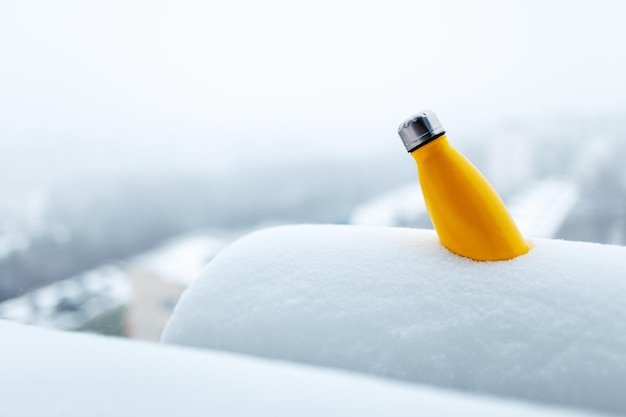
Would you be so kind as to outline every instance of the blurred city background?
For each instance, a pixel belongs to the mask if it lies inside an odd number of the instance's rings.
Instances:
[[[81,2],[64,0],[57,2],[3,2],[0,6],[0,318],[57,328],[157,340],[180,295],[208,261],[230,242],[258,228],[291,223],[326,223],[430,228],[413,162],[396,133],[397,124],[422,109],[433,109],[446,127],[450,141],[478,166],[500,193],[526,236],[626,245],[626,57],[622,45],[626,30],[621,21],[626,9],[620,1],[509,1],[262,2],[140,1]]]

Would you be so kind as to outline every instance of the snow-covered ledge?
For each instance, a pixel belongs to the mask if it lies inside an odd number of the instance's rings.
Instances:
[[[127,417],[286,416],[452,416],[576,417],[584,414],[565,410],[550,409],[518,403],[457,394],[425,387],[412,386],[340,372],[228,354],[165,346],[83,334],[66,333],[10,323],[0,320],[0,417]]]
[[[433,231],[342,226],[289,226],[257,232],[238,241],[217,255],[182,297],[164,333],[163,342],[221,350],[357,371],[406,381],[560,405],[626,414],[626,247],[536,239],[531,253],[507,262],[476,262],[454,255],[442,247]]]

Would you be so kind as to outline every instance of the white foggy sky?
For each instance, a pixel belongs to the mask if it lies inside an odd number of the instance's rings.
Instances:
[[[449,130],[480,125],[474,118],[490,122],[503,118],[548,113],[620,114],[626,104],[626,60],[623,43],[626,38],[623,1],[539,1],[247,1],[4,1],[0,4],[0,142],[56,139],[145,141],[194,134],[241,131],[250,143],[273,132],[305,130],[326,133],[337,131],[373,132],[371,137],[392,134],[403,119],[426,107],[435,110]]]

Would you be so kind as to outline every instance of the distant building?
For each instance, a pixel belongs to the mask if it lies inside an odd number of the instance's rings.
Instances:
[[[63,330],[85,331],[157,341],[182,292],[198,275],[204,266],[228,243],[233,240],[233,235],[218,237],[202,234],[194,234],[176,238],[151,251],[132,259],[125,266],[109,264],[40,288],[18,297],[0,302],[0,318],[26,324],[31,324]]]
[[[554,238],[572,211],[580,196],[580,187],[571,181],[560,179],[545,179],[545,180],[529,183],[512,197],[508,203],[510,213],[523,235],[527,237],[546,238]]]
[[[125,328],[127,337],[149,340],[158,341],[163,330],[180,296],[187,286],[196,278],[203,268],[225,245],[231,241],[232,237],[216,237],[203,234],[194,234],[180,237],[173,239],[156,249],[146,253],[132,260],[128,268],[128,275],[132,289],[133,295],[127,311]]]
[[[553,178],[548,178],[543,180],[528,182],[523,186],[510,193],[510,198],[505,200],[510,213],[524,236],[544,238],[554,238],[561,227],[571,213],[580,196],[580,187],[570,180]],[[351,224],[379,226],[426,228],[430,225],[420,222],[420,217],[428,217],[420,186],[416,183],[398,188],[358,207],[351,217]]]
[[[361,205],[354,210],[350,218],[350,224],[357,225],[380,226],[415,226],[419,218],[427,213],[425,204],[419,183],[417,179],[414,182],[391,191]]]
[[[70,278],[53,283],[27,293],[19,297],[6,300],[0,304],[0,318],[26,324],[30,324],[63,330],[70,330],[87,331],[111,335],[123,335],[124,331],[122,325],[123,311],[130,298],[130,287],[125,273],[121,267],[114,265],[106,265]]]
[[[491,183],[499,192],[507,193],[521,186],[532,178],[533,168],[533,146],[532,137],[523,130],[512,128],[505,128],[498,131],[492,135],[489,142],[487,168],[485,173]]]

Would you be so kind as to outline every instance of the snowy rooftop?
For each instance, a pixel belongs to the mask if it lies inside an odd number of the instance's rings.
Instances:
[[[212,258],[228,243],[232,240],[232,237],[215,236],[207,234],[192,234],[178,237],[169,241],[157,248],[136,258],[133,262],[149,270],[161,279],[186,286],[194,280],[206,264]]]
[[[533,239],[534,248],[526,255],[505,262],[477,262],[454,255],[440,245],[434,231],[352,226],[291,226],[256,232],[236,242],[217,255],[181,298],[162,338],[165,342],[350,370],[404,381],[523,400],[607,412],[626,414],[626,303],[626,248],[586,243]]]
[[[350,224],[358,225],[381,226],[395,226],[406,225],[414,223],[420,215],[426,213],[426,208],[419,183],[415,182],[392,191],[362,205],[355,210],[350,219]]]
[[[576,203],[580,194],[579,187],[571,181],[551,179],[530,184],[517,194],[509,203],[510,212],[523,234],[527,236],[546,238],[554,237]]]
[[[28,417],[74,417],[97,416],[101,417],[242,416],[302,417],[311,416],[448,416],[453,417],[473,415],[484,417],[581,417],[588,414],[484,397],[473,396],[422,386],[414,386],[342,372],[230,354],[164,346],[84,334],[58,332],[0,321],[0,367],[2,374],[0,381],[0,415]]]

